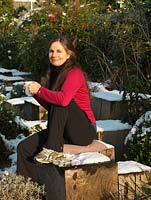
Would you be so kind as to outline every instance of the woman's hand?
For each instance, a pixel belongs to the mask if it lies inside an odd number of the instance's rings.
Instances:
[[[29,90],[32,95],[37,94],[37,93],[39,90],[41,86],[38,82],[33,81],[30,85],[29,88]]]

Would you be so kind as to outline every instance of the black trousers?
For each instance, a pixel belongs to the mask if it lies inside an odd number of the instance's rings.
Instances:
[[[51,105],[50,109],[48,113],[48,128],[32,135],[28,137],[24,140],[20,142],[17,148],[17,174],[23,175],[25,177],[30,177],[34,182],[39,182],[39,164],[35,163],[34,159],[33,159],[35,155],[41,151],[43,147],[55,150],[59,152],[63,151],[63,144],[65,143],[79,145],[87,145],[91,143],[93,139],[97,139],[96,131],[94,127],[90,122],[85,114],[77,105],[73,99],[68,106],[64,107],[56,105]],[[61,173],[58,173],[58,176],[61,176]],[[58,168],[54,169],[57,170]],[[52,165],[49,166],[52,167]],[[63,172],[62,175],[63,177]]]

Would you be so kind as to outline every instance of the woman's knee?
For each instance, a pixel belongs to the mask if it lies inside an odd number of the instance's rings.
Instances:
[[[34,148],[33,142],[34,143],[33,141],[32,143],[32,137],[28,137],[26,138],[19,143],[17,147],[17,152],[31,152]]]

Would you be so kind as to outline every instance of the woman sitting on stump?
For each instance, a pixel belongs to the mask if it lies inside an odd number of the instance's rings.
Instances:
[[[75,154],[85,152],[100,152],[107,148],[105,145],[96,141],[97,137],[96,128],[96,122],[92,110],[91,111],[89,92],[84,74],[77,64],[73,45],[66,37],[59,37],[51,41],[49,51],[50,71],[49,90],[38,83],[34,81],[30,84],[29,91],[42,106],[48,110],[48,122],[47,129],[43,130],[28,137],[18,145],[17,168],[17,173],[26,177],[31,177],[33,181],[37,181],[37,169],[35,160],[41,163],[51,163],[54,155],[62,155],[62,153]]]

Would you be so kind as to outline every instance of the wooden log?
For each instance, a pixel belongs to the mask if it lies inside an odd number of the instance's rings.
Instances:
[[[70,168],[65,170],[66,191],[66,200],[94,200],[98,200],[108,198],[112,196],[112,195],[117,197],[117,190],[118,192],[117,183],[117,163],[113,162],[109,161],[111,162],[100,163],[91,165],[79,166],[76,168]]]
[[[115,160],[117,161],[124,160],[123,154],[125,153],[125,148],[124,143],[125,139],[129,132],[129,128],[128,130],[124,130],[112,131],[105,131],[101,133],[102,135],[101,137],[103,142],[113,145],[115,148]]]
[[[111,159],[109,160],[115,160],[115,149],[113,145],[106,143],[102,141],[97,140],[101,143],[102,143],[108,147],[100,153],[104,154],[102,155],[105,155]]]
[[[92,200],[108,199],[111,197],[115,196],[117,200],[118,194],[118,170],[116,161],[111,161],[108,157],[103,155],[96,152],[86,153],[80,154],[75,158],[79,160],[79,164],[73,166],[67,167],[59,167],[52,164],[38,164],[38,175],[40,184],[46,184],[46,198],[56,200]]]
[[[39,120],[39,105],[32,104],[31,102],[25,101],[25,108],[24,115],[24,119],[29,120]]]
[[[149,184],[149,177],[151,177],[151,168],[148,166],[143,165],[134,161],[127,161],[123,162],[119,162],[118,170],[119,194],[119,200],[132,199],[137,199],[138,196],[143,194],[143,188],[148,182]],[[119,166],[122,165],[122,168]],[[124,165],[125,162],[125,167]],[[124,171],[125,169],[125,173]]]
[[[29,120],[41,120],[43,119],[46,112],[46,111],[41,105],[37,104],[35,104],[29,101],[25,101],[25,108],[24,115],[24,119]]]
[[[12,110],[18,115],[22,118],[28,120],[40,120],[44,119],[44,114],[45,116],[46,110],[32,97],[24,97],[20,98],[10,99],[5,102],[5,105],[7,109]]]
[[[91,100],[91,105],[94,115],[96,119],[96,120],[115,119],[122,119],[124,117],[123,114],[128,112],[128,101],[110,101],[95,97],[94,96]]]
[[[96,122],[97,126],[98,139],[101,140],[106,143],[114,146],[115,148],[115,161],[124,160],[123,154],[125,153],[125,147],[124,143],[125,139],[129,132],[131,127],[128,123],[123,123],[119,120],[99,120]]]
[[[115,160],[115,150],[113,146],[111,144],[112,147],[106,149],[101,152],[103,154],[110,158],[111,160]]]
[[[6,108],[7,109],[12,111],[16,113],[16,115],[18,115],[22,118],[24,118],[24,103],[22,103],[14,105],[9,102],[10,101],[5,101],[4,104]]]

